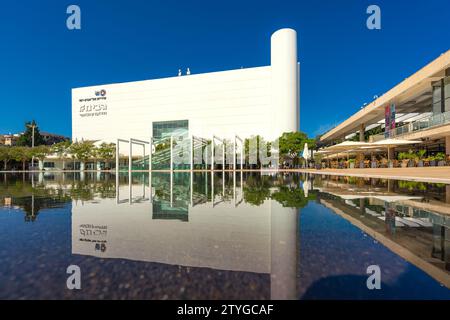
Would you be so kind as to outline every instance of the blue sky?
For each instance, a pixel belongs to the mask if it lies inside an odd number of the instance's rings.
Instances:
[[[193,73],[199,73],[270,64],[270,35],[279,28],[289,27],[297,30],[299,59],[301,63],[301,130],[313,136],[328,129],[358,110],[363,103],[372,101],[374,95],[381,94],[450,48],[450,0],[405,0],[385,1],[378,0],[266,1],[210,1],[82,0],[64,1],[60,0],[32,1],[21,0],[2,3],[0,9],[0,32],[2,43],[0,51],[0,94],[1,102],[0,133],[22,131],[24,121],[35,119],[43,130],[71,136],[71,88],[98,84],[149,79],[176,75],[178,69],[189,67]],[[80,5],[82,15],[82,30],[71,31],[66,28],[66,8],[71,4]],[[367,30],[366,25],[366,9],[372,3],[381,7],[382,30]]]

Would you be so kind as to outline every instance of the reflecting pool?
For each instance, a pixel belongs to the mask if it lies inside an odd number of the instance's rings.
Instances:
[[[222,173],[138,173],[120,175],[85,172],[87,173],[0,174],[0,299],[450,299],[450,185],[390,180],[298,174]],[[71,265],[79,266],[81,273],[81,290],[67,289],[67,268]],[[368,290],[368,266],[379,266],[381,289]]]

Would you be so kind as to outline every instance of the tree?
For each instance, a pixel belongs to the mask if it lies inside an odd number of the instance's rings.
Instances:
[[[16,147],[11,147],[10,150],[11,158],[17,161],[22,163],[22,170],[26,170],[26,162],[31,159],[32,156],[31,149],[32,148],[20,146],[14,146]]]
[[[69,151],[70,151],[71,142],[68,139],[67,141],[63,141],[55,144],[52,146],[52,150],[62,162],[62,168],[64,171],[65,167],[65,159],[67,159]]]
[[[271,143],[272,142],[266,142],[262,136],[258,135],[254,136],[250,136],[252,137],[245,139],[244,144],[245,163],[250,163],[250,158],[251,156],[257,159],[257,163],[256,165],[257,167],[261,167],[261,163],[259,155],[260,151],[260,146],[265,146],[266,148],[266,155],[270,157]],[[251,151],[250,146],[252,146],[252,150]],[[256,147],[255,149],[253,148]]]
[[[32,148],[31,151],[31,155],[35,157],[39,160],[39,170],[43,170],[44,169],[43,162],[47,156],[51,153],[51,148],[47,146],[43,145],[42,145]]]
[[[39,128],[34,120],[33,121],[25,123],[25,130],[23,134],[21,135],[17,141],[16,145],[19,146],[26,146],[31,147],[33,139],[32,140],[33,132],[33,125],[34,127],[34,146],[37,146],[45,144],[45,142],[42,136],[41,136]]]
[[[10,160],[12,160],[12,157],[10,152],[10,148],[8,147],[0,147],[0,161],[3,161],[4,163],[4,170],[7,170],[7,165]]]
[[[279,145],[280,159],[291,159],[295,162],[299,157],[304,148],[305,142],[310,150],[315,148],[316,144],[315,139],[310,139],[305,133],[301,132],[287,132],[282,134],[282,135],[279,139]]]
[[[77,142],[73,143],[70,147],[70,152],[75,158],[81,162],[81,166],[80,169],[84,171],[85,162],[89,160],[91,158],[95,156],[95,147],[93,142],[91,141],[80,141],[82,142]]]
[[[111,162],[115,157],[116,149],[116,147],[114,143],[102,143],[98,149],[97,150],[97,158],[103,160],[107,162]]]

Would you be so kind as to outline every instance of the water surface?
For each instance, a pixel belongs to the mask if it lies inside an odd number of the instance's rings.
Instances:
[[[293,174],[223,173],[137,173],[130,176],[99,173],[75,173],[53,174],[0,174],[0,298],[5,299],[450,299],[450,239],[449,235],[450,189],[447,185],[388,180]],[[66,285],[68,265],[78,265],[81,270],[82,290],[69,290]],[[381,290],[367,289],[367,268],[371,265],[379,265],[381,272]]]

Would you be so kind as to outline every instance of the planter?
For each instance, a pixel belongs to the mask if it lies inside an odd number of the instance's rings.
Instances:
[[[446,164],[447,163],[443,160],[442,160],[438,162],[438,166],[445,166]]]
[[[401,165],[402,168],[406,168],[408,166],[409,160],[402,160]]]
[[[434,160],[430,161],[430,166],[436,166],[436,162],[437,161]]]
[[[355,167],[355,163],[353,162],[352,162],[349,164],[349,168],[352,169],[356,168]]]
[[[406,166],[411,167],[415,167],[415,163],[414,160],[409,160],[408,163],[408,165]]]
[[[421,159],[418,163],[418,167],[424,167],[424,161],[422,160]]]

